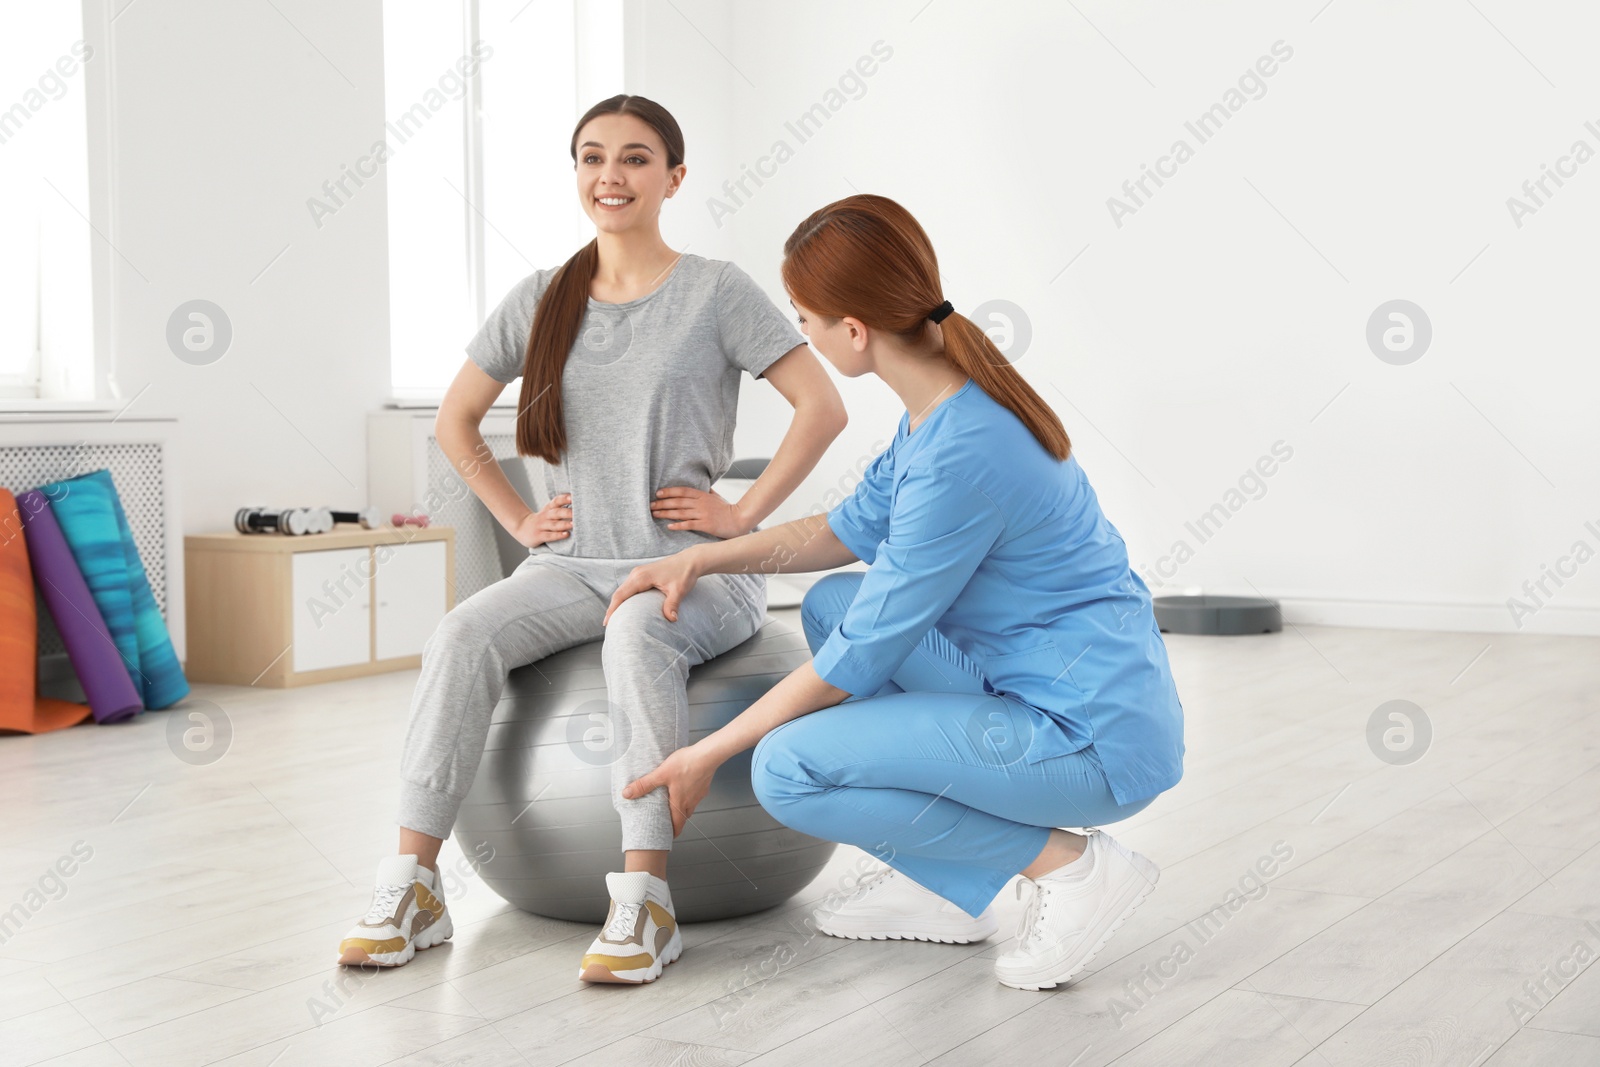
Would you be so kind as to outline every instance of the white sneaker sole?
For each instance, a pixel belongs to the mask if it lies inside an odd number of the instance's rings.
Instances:
[[[432,924],[404,946],[401,950],[391,953],[366,954],[366,960],[339,961],[346,966],[363,966],[370,964],[382,967],[396,967],[408,963],[417,951],[433,947],[453,937],[453,924],[450,914],[447,909],[441,920]]]
[[[628,984],[642,984],[654,981],[661,975],[666,965],[675,961],[681,954],[683,947],[680,930],[675,928],[672,935],[660,956],[655,959],[649,967],[615,971],[598,965],[592,965],[586,969],[580,969],[579,979],[588,982]]]
[[[998,920],[989,912],[963,926],[954,926],[947,922],[896,919],[892,927],[885,922],[877,923],[866,920],[842,919],[819,911],[813,913],[813,923],[819,931],[830,936],[859,940],[913,940],[949,944],[965,944],[985,940],[998,930]]]
[[[1079,955],[1070,951],[1064,959],[1043,961],[1030,965],[1007,964],[1004,957],[996,960],[995,973],[1001,983],[1014,988],[1034,991],[1051,988],[1069,981],[1084,969],[1152,891],[1159,877],[1159,867],[1140,853],[1129,851],[1125,854],[1141,877],[1130,879],[1124,885],[1118,899],[1107,910],[1106,915],[1115,914],[1116,918],[1100,932],[1086,953]]]

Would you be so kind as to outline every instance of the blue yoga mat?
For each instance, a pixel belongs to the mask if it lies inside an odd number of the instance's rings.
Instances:
[[[38,487],[49,499],[54,514],[146,709],[164,709],[184,698],[190,692],[153,593],[109,470],[102,470]]]

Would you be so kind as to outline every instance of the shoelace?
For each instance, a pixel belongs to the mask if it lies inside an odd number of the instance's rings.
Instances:
[[[1023,877],[1016,884],[1016,895],[1019,900],[1023,898],[1025,885],[1031,890],[1015,935],[1019,942],[1024,943],[1034,940],[1040,940],[1042,925],[1039,921],[1046,903],[1046,890],[1037,882],[1029,878]]]
[[[885,867],[873,871],[863,876],[849,893],[840,897],[829,897],[834,902],[826,906],[836,908],[861,901],[875,889],[886,883],[895,872],[892,867]]]
[[[871,872],[862,878],[857,884],[856,891],[852,894],[851,899],[859,899],[875,888],[885,883],[896,871],[891,867],[885,867]]]
[[[1021,943],[1030,940],[1042,940],[1042,913],[1048,902],[1048,890],[1038,882],[1023,876],[1016,884],[1016,893],[1018,900],[1022,899],[1025,885],[1031,888],[1031,892],[1015,935]],[[1095,827],[1085,827],[1084,832],[1086,838],[1101,832]],[[1086,841],[1085,848],[1090,847],[1090,842]]]
[[[634,904],[615,902],[617,907],[612,920],[603,931],[603,936],[613,940],[632,934],[635,922],[642,904]]]
[[[375,923],[391,917],[395,905],[410,886],[404,885],[385,885],[376,887],[373,902],[364,920],[367,923]]]

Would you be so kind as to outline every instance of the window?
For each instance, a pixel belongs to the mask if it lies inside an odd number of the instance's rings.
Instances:
[[[460,3],[421,4],[411,0],[384,0],[384,26],[390,310],[392,388],[397,401],[436,401],[465,361],[464,345],[511,287],[534,270],[559,265],[592,236],[592,227],[576,201],[568,142],[581,111],[621,89],[621,0],[464,0]]]
[[[92,399],[94,368],[86,116],[85,63],[94,60],[94,49],[84,41],[82,11],[76,2],[11,6],[6,15],[6,33],[0,37],[0,203],[5,205],[0,231],[0,398]]]

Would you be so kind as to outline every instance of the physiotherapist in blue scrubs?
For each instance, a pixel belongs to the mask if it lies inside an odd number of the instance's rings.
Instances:
[[[801,615],[813,656],[723,728],[676,752],[622,791],[629,799],[665,787],[678,834],[723,761],[753,745],[752,781],[761,804],[783,823],[813,836],[856,845],[887,863],[848,899],[814,913],[819,930],[839,937],[967,943],[988,937],[998,928],[990,903],[1015,875],[1030,894],[1014,946],[994,963],[998,981],[1022,989],[1051,988],[1076,976],[1151,890],[1159,868],[1098,829],[1139,812],[1182,777],[1182,709],[1147,587],[1130,567],[1123,539],[1103,513],[1058,418],[980,329],[943,299],[935,255],[924,230],[902,206],[884,196],[856,195],[826,206],[803,221],[785,244],[782,277],[810,343],[845,377],[876,373],[907,407],[891,446],[871,463],[854,494],[831,511],[732,539],[705,543],[634,569],[617,590],[606,616],[634,594],[655,596],[668,619],[702,574],[829,570],[864,560],[868,569],[825,576],[805,596]],[[673,528],[694,528],[670,489],[651,506]]]

